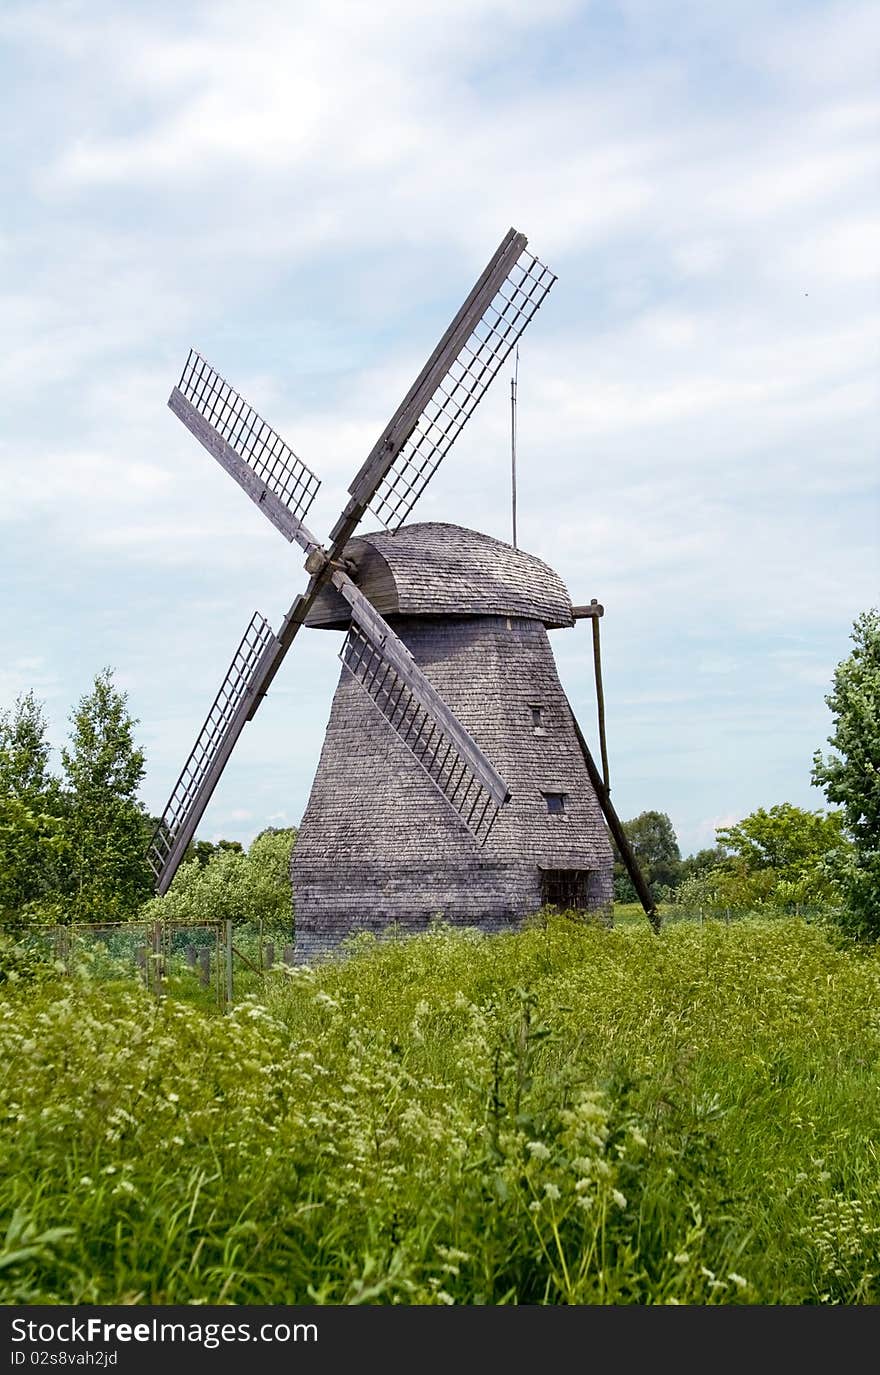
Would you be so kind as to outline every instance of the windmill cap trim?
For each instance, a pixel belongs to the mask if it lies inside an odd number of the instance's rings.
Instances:
[[[570,627],[574,622],[571,599],[563,581],[545,561],[483,533],[452,524],[425,522],[402,527],[394,534],[376,532],[354,538],[345,546],[343,557],[352,563],[352,578],[381,615],[464,617],[498,615],[537,620],[549,628]],[[350,609],[334,588],[324,588],[315,602],[305,623],[313,628],[345,629],[350,621]]]

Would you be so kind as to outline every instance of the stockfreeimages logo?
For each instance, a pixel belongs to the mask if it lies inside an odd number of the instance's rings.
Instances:
[[[199,1345],[207,1349],[213,1349],[225,1344],[242,1343],[259,1343],[318,1342],[318,1331],[316,1323],[265,1322],[254,1326],[250,1323],[178,1322],[162,1321],[155,1317],[145,1322],[116,1322],[93,1317],[80,1320],[74,1318],[57,1322],[12,1319],[12,1343],[28,1343],[35,1347],[42,1343],[91,1346],[104,1346],[122,1343],[162,1343]],[[25,1350],[13,1350],[13,1364],[24,1364],[28,1358]]]

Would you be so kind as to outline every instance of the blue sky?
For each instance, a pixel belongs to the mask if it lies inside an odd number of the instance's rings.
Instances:
[[[277,624],[306,579],[301,559],[173,417],[165,403],[192,344],[225,374],[324,480],[308,524],[326,535],[368,450],[504,232],[513,224],[560,277],[520,349],[518,453],[520,544],[557,568],[577,602],[600,599],[613,800],[624,819],[650,807],[669,812],[685,853],[713,842],[714,828],[773,803],[825,804],[809,782],[811,755],[832,729],[824,698],[858,612],[880,601],[878,318],[880,314],[880,14],[858,3],[499,0],[160,3],[2,0],[0,33],[4,146],[0,169],[0,465],[0,709],[29,687],[44,700],[56,746],[66,739],[68,712],[105,664],[128,695],[149,764],[142,799],[160,811],[254,608]],[[199,831],[248,841],[266,825],[297,824],[307,799],[339,666],[336,635],[304,631],[239,743]],[[509,539],[509,383],[500,376],[420,501],[413,518],[455,521]],[[561,678],[590,738],[596,741],[589,628],[552,633]]]

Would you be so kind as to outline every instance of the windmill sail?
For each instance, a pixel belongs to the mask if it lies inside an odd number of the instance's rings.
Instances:
[[[199,441],[239,484],[287,539],[309,547],[314,541],[305,529],[302,522],[320,486],[320,480],[297,456],[280,436],[195,350],[191,350],[177,387],[172,390],[168,405]]]
[[[501,808],[511,797],[505,782],[430,683],[409,652],[390,627],[345,575],[338,573],[332,579],[351,607],[352,623],[339,655],[344,665],[358,681],[437,788],[480,844],[484,843]]]
[[[147,852],[148,861],[156,877],[158,894],[163,894],[168,888],[212,794],[229,754],[250,714],[260,685],[281,648],[269,624],[259,613],[255,613],[235,654],[219,691],[168,801]]]
[[[557,278],[552,271],[526,250],[527,238],[511,228],[371,452],[349,489],[355,500],[370,508],[387,530],[397,529],[407,518],[417,500]]]

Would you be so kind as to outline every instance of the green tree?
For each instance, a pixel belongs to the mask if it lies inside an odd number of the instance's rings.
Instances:
[[[41,705],[31,691],[19,696],[12,712],[0,713],[0,921],[7,926],[40,920],[53,921],[58,916],[52,900],[57,900],[67,845],[63,821],[59,781],[49,773],[50,745],[47,736],[48,725]]]
[[[692,855],[687,856],[682,860],[680,873],[681,883],[691,878],[700,876],[720,866],[727,857],[727,852],[722,845],[703,848]]]
[[[210,861],[214,855],[225,851],[243,854],[245,849],[240,842],[221,839],[215,843],[203,840],[193,840],[188,847],[184,855],[184,863],[194,859],[203,869]]]
[[[13,713],[0,713],[0,796],[15,797],[26,803],[36,803],[39,807],[50,794],[57,796],[58,783],[49,773],[50,744],[47,737],[48,725],[42,706],[31,690],[17,697]]]
[[[873,608],[857,616],[851,636],[855,648],[836,668],[831,692],[824,698],[832,713],[834,730],[827,740],[835,753],[824,755],[818,749],[813,757],[812,782],[823,788],[828,801],[840,805],[853,841],[852,861],[843,873],[843,886],[847,901],[847,924],[855,935],[873,940],[880,940],[880,610]]]
[[[649,810],[624,823],[623,827],[637,862],[649,886],[654,890],[674,888],[680,880],[681,854],[674,828],[668,815],[655,810]],[[619,855],[615,855],[614,888],[616,900],[623,902],[637,901],[637,897],[626,869]]]
[[[150,825],[145,811],[136,796],[144,774],[144,755],[134,742],[135,721],[127,710],[127,695],[115,689],[109,667],[96,676],[91,693],[84,695],[71,716],[72,730],[70,748],[61,751],[67,786],[67,819],[70,854],[67,888],[73,918],[80,920],[110,920],[130,917],[152,891],[151,875],[145,857],[145,838]]]
[[[149,918],[181,923],[231,920],[238,924],[262,921],[266,930],[289,935],[292,927],[292,894],[290,876],[290,857],[296,833],[293,829],[277,830],[270,828],[256,837],[246,855],[236,841],[224,848],[217,847],[204,865],[195,861],[182,864],[164,898],[154,898],[145,911]]]
[[[807,811],[789,803],[781,803],[767,810],[760,808],[733,826],[716,829],[716,838],[729,855],[728,868],[738,864],[751,872],[772,871],[778,879],[794,881],[813,868],[830,852],[837,851],[844,842],[842,812]]]
[[[793,907],[839,901],[838,876],[849,849],[842,812],[807,811],[787,802],[766,809],[760,808],[732,826],[717,828],[716,835],[723,857],[718,864],[685,877],[676,899],[689,908],[700,907],[708,911],[749,910],[764,908],[787,910]]]

